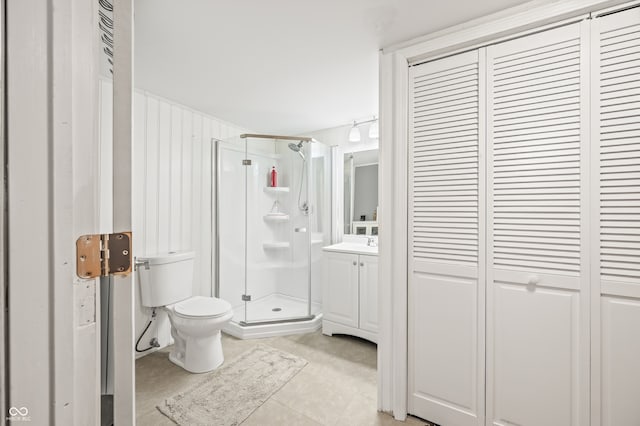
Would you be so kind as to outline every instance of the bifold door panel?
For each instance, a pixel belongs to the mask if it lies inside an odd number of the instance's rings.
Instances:
[[[640,79],[640,9],[633,9],[627,12],[608,16],[598,22],[599,54],[597,61],[598,69],[594,70],[599,79],[596,89],[599,100],[597,122],[599,128],[594,153],[598,160],[598,173],[594,173],[598,183],[599,211],[600,280],[602,293],[640,298]]]
[[[640,314],[640,7],[594,20],[592,29],[593,51],[592,88],[594,102],[592,120],[595,126],[592,147],[592,210],[593,214],[591,243],[593,248],[592,279],[594,305],[592,360],[592,386],[595,404],[592,408],[593,424],[607,426],[640,424]]]
[[[487,149],[488,238],[487,261],[487,420],[494,425],[588,425],[589,405],[589,305],[586,233],[588,147],[588,81],[587,40],[584,36],[586,23],[579,23],[527,36],[487,48],[487,119],[488,126]]]
[[[409,412],[443,425],[477,425],[484,417],[484,264],[482,247],[484,243],[483,215],[484,209],[483,179],[484,171],[479,159],[484,149],[482,116],[483,92],[481,82],[484,77],[480,54],[476,51],[410,68],[410,103],[409,300],[409,368]]]

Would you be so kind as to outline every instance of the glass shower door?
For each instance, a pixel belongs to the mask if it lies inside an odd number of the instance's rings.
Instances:
[[[246,187],[247,167],[244,163],[246,156],[245,142],[238,137],[227,141],[216,144],[216,174],[217,186],[216,203],[217,241],[216,250],[218,259],[216,285],[216,296],[231,303],[234,310],[233,322],[238,323],[246,320],[246,304],[243,300],[247,294],[246,283],[245,257],[246,253]]]
[[[245,186],[241,189],[245,195],[245,240],[245,317],[242,321],[245,325],[305,319],[309,316],[309,307],[310,270],[309,266],[311,237],[309,217],[311,209],[309,201],[310,161],[310,143],[297,140],[245,137],[245,158],[251,162],[246,168]],[[272,185],[271,174],[274,169],[277,174],[277,181]]]
[[[312,208],[309,216],[311,245],[310,246],[310,282],[309,307],[310,316],[321,313],[322,293],[322,286],[325,271],[322,265],[323,253],[321,248],[331,244],[332,227],[331,223],[332,213],[331,185],[332,181],[332,148],[322,143],[316,142],[311,144],[311,166],[309,171],[310,175],[310,204]]]
[[[245,326],[269,323],[277,327],[279,322],[307,321],[320,312],[322,272],[321,260],[323,247],[331,242],[331,152],[328,146],[302,138],[292,138],[243,135],[216,143],[216,252],[217,259],[215,295],[232,303],[234,314],[230,329],[236,330]],[[271,173],[274,168],[277,173],[277,184],[272,186]]]

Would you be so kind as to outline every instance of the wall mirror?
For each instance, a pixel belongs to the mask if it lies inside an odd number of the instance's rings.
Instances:
[[[378,223],[377,219],[378,201],[378,149],[343,154],[344,156],[344,234],[369,235],[378,235]]]

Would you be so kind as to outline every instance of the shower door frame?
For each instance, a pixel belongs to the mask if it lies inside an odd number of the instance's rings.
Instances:
[[[307,315],[302,316],[268,320],[261,320],[253,321],[247,320],[249,300],[244,300],[245,319],[236,323],[241,327],[302,322],[309,321],[315,319],[316,315],[312,313],[312,276],[311,272],[312,256],[312,236],[309,217],[312,209],[309,205],[310,212],[307,216],[307,245],[308,249],[307,262]],[[220,207],[219,199],[221,180],[221,144],[226,142],[219,139],[212,138],[216,149],[211,151],[216,157],[212,161],[216,168],[215,174],[216,182],[213,186],[215,193],[212,199],[214,203],[216,236],[215,241],[215,296],[220,298],[220,232]],[[312,137],[302,137],[260,134],[242,134],[238,137],[244,140],[244,155],[248,157],[247,139],[251,138],[275,141],[290,141],[301,142],[310,144],[316,142]],[[247,236],[247,197],[246,199],[248,169],[246,169],[244,182],[245,198],[244,212],[245,218],[245,238],[244,251],[245,255],[244,266],[244,293],[247,294]],[[310,181],[312,174],[312,168],[311,145],[309,146],[306,170],[307,175],[306,184],[307,198],[309,198],[311,186]]]

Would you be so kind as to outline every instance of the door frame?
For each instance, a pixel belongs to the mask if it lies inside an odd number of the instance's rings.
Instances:
[[[6,264],[7,260],[7,217],[6,213],[7,201],[6,179],[0,186],[0,306],[0,396],[0,416],[7,412],[6,405],[8,401],[7,394],[8,385],[7,384],[8,366],[6,358],[7,344],[7,302],[6,298],[7,288]],[[5,70],[6,58],[6,19],[6,0],[0,0],[0,141],[0,160],[3,175],[6,176],[7,172],[5,160],[7,147],[6,128],[6,74]]]
[[[114,29],[113,70],[113,162],[111,166],[113,173],[113,231],[118,232],[132,231],[132,205],[133,187],[132,183],[133,121],[133,93],[134,89],[133,68],[133,28],[134,6],[133,0],[113,0]],[[135,360],[134,345],[135,337],[134,314],[134,297],[135,273],[124,276],[112,276],[113,292],[113,414],[114,424],[128,424],[135,425],[136,416],[135,403]]]
[[[397,420],[403,420],[407,417],[408,385],[408,303],[408,178],[408,125],[409,121],[408,98],[409,85],[408,72],[410,66],[478,48],[546,29],[587,19],[591,13],[628,7],[640,2],[621,0],[569,0],[560,2],[524,4],[428,35],[382,49],[379,56],[380,94],[380,209],[379,213],[380,227],[379,307],[380,320],[378,362],[378,408],[383,411],[391,412]]]

